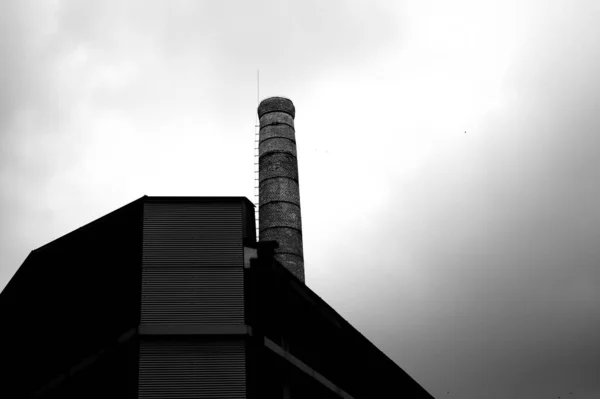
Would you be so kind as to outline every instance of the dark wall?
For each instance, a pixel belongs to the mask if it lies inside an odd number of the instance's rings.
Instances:
[[[46,399],[78,399],[82,398],[91,399],[122,398],[137,398],[138,360],[138,337],[136,336],[122,344],[114,346],[103,352],[95,362],[75,373],[54,389],[48,390],[42,397]]]
[[[210,325],[217,324],[240,325],[244,324],[243,268],[244,264],[244,210],[246,206],[243,200],[209,201],[157,200],[153,199],[144,205],[144,226],[142,274],[142,310],[141,323],[145,326],[168,325]]]
[[[332,399],[341,397],[327,387],[317,381],[313,378],[289,363],[286,359],[268,349],[263,346],[258,352],[258,360],[256,364],[256,377],[255,386],[256,390],[251,398],[272,399],[303,399],[307,398],[318,399]]]
[[[246,398],[246,343],[243,337],[211,336],[173,336],[142,336],[140,342],[139,391],[139,398],[208,398]]]
[[[428,399],[433,398],[422,387],[357,331],[340,317],[319,298],[281,266],[276,264],[271,267],[256,267],[251,270],[256,287],[253,291],[256,295],[254,312],[258,331],[279,345],[287,348],[290,353],[342,389],[357,398],[388,397],[390,393],[397,396],[404,395],[408,397]]]
[[[1,397],[17,397],[17,392],[27,392],[41,388],[53,379],[64,373],[90,355],[105,347],[108,341],[115,340],[122,334],[139,324],[142,233],[142,206],[138,200],[103,217],[32,252],[2,293],[0,300],[3,327],[1,333],[3,349],[0,360],[6,382],[0,385],[0,390],[12,393],[7,396],[0,393]]]

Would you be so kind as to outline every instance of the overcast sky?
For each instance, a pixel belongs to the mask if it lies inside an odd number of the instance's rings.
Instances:
[[[307,284],[437,398],[600,398],[600,62],[600,4],[596,1],[505,0],[303,1],[0,1],[0,10],[0,287],[4,287],[30,251],[144,195],[185,196],[245,196],[254,201],[254,140],[257,100],[256,71],[260,69],[260,99],[282,94],[295,104]]]

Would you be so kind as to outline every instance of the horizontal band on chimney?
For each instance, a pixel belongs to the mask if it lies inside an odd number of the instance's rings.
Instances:
[[[299,204],[288,202],[278,201],[266,204],[259,209],[260,226],[263,227],[280,226],[293,227],[301,230],[301,225],[300,208]]]
[[[260,143],[259,146],[259,155],[260,157],[268,155],[268,154],[281,152],[282,153],[288,153],[292,155],[297,158],[296,149],[296,144],[292,141],[286,138],[273,137]]]
[[[298,181],[298,171],[297,158],[291,154],[284,152],[272,152],[259,158],[259,179],[261,181],[268,177],[289,177]]]
[[[286,125],[294,129],[295,125],[294,119],[289,115],[285,113],[279,112],[273,112],[266,115],[259,119],[259,125],[261,129],[267,126],[272,125]]]
[[[271,140],[276,139],[288,140],[294,144],[295,147],[295,139],[293,138],[281,135],[274,135],[272,136],[266,137],[261,140],[259,144],[262,144]]]
[[[289,204],[297,206],[299,209],[300,207],[299,203],[294,202],[290,201],[280,200],[270,200],[272,201],[268,201],[263,204],[259,205],[259,209],[263,206],[272,203],[276,203],[280,202],[285,203],[289,203]]]
[[[259,117],[260,117],[271,112],[283,112],[287,113],[293,117],[295,117],[295,108],[291,100],[283,97],[271,97],[262,101],[261,101],[258,107],[258,113]]]
[[[277,150],[271,150],[262,154],[261,157],[268,155],[277,154],[288,154],[292,156],[297,159],[297,155],[292,152],[288,150],[283,149],[279,149]]]
[[[280,252],[274,251],[274,254],[277,255],[286,255],[298,258],[299,260],[303,260],[303,257],[302,257],[295,253],[282,251],[283,252]]]
[[[268,122],[270,123],[261,124],[260,126],[260,130],[262,130],[268,127],[275,126],[286,126],[292,129],[294,129],[296,128],[292,125],[288,123],[280,122]]]
[[[293,179],[285,177],[274,177],[260,182],[259,187],[259,208],[264,204],[274,201],[283,201],[293,203],[300,206],[299,187],[298,182]]]
[[[295,130],[288,125],[270,125],[262,129],[259,135],[259,139],[261,142],[271,137],[285,137],[291,139],[295,142]]]
[[[282,176],[272,176],[270,177],[266,177],[260,180],[260,183],[266,182],[266,181],[274,179],[285,179],[293,181],[298,184],[298,180],[294,178],[290,177]]]
[[[281,238],[281,231],[282,229],[286,229],[294,231],[298,233],[299,233],[299,238],[302,239],[302,231],[303,230],[292,227],[287,226],[273,225],[275,226],[263,227],[265,228],[260,228],[260,233],[263,233],[270,236],[273,235],[270,233],[275,233],[274,235],[280,234],[277,236]],[[277,239],[269,237],[265,237],[264,241],[270,241],[274,240],[279,242],[280,246],[281,249],[283,245]]]
[[[301,234],[302,234],[302,230],[298,228],[286,225],[274,225],[266,227],[262,228],[261,226],[260,231],[260,233],[266,233],[271,230],[278,229],[288,229],[293,230]]]

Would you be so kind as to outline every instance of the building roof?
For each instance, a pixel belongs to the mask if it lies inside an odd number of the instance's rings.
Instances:
[[[311,344],[319,354],[312,359],[317,364],[320,357],[326,353],[336,353],[344,359],[338,359],[335,369],[344,370],[343,374],[357,372],[361,379],[369,381],[373,394],[378,389],[397,391],[398,384],[405,386],[409,389],[414,398],[431,398],[433,397],[389,357],[359,331],[317,294],[273,258],[274,261],[262,262],[262,267],[270,270],[270,274],[277,275],[275,279],[263,276],[259,279],[264,280],[265,285],[261,291],[267,293],[277,293],[282,296],[269,297],[260,305],[268,309],[267,302],[276,303],[283,303],[283,307],[289,306],[290,312],[294,314],[296,319],[302,319],[300,307],[308,307],[309,319],[304,319],[304,323],[308,324],[307,329],[302,331],[302,321],[295,325],[287,332],[292,334],[297,333],[300,338],[311,342],[309,330],[315,330],[320,332]],[[266,252],[271,252],[276,243],[272,242],[258,242],[258,246],[267,247]],[[293,305],[294,301],[289,295],[295,296],[303,303],[299,308]],[[322,365],[326,375],[333,373],[338,370],[330,369],[326,365]],[[278,317],[273,313],[267,313],[267,322]],[[333,340],[327,341],[326,331],[330,332]],[[272,287],[278,285],[282,287]]]
[[[29,350],[28,356],[39,356],[47,360],[36,362],[35,367],[26,363],[14,368],[15,379],[21,369],[41,376],[46,368],[63,367],[80,355],[78,351],[90,342],[90,350],[99,346],[104,338],[140,325],[141,277],[143,246],[144,204],[227,203],[240,203],[244,205],[247,235],[254,235],[254,216],[247,212],[255,207],[246,197],[150,197],[145,195],[31,252],[0,295],[0,314],[7,327],[0,334],[4,342],[35,342],[35,345],[18,346],[20,351]],[[258,259],[252,263],[247,276],[254,279],[250,286],[256,285],[254,309],[262,314],[251,322],[257,331],[263,330],[265,337],[287,336],[294,354],[310,363],[341,386],[354,383],[360,378],[345,377],[355,372],[382,389],[390,389],[399,381],[406,383],[418,399],[432,397],[394,362],[297,277],[273,258],[275,242],[258,243],[244,236],[244,246],[257,248]],[[82,331],[78,348],[64,332]],[[41,337],[36,329],[52,325]],[[366,382],[347,390],[360,392]],[[22,354],[10,352],[15,359],[20,359]],[[59,365],[57,350],[63,351]],[[25,385],[30,383],[25,379],[19,383]]]
[[[249,206],[255,208],[255,205],[245,197],[239,196],[216,196],[204,197],[196,196],[149,196],[145,195],[105,215],[47,243],[32,251],[40,251],[47,247],[55,244],[62,240],[92,227],[122,212],[129,210],[133,207],[139,206],[145,203],[159,203],[163,202],[176,203],[217,203],[238,202],[242,202]]]

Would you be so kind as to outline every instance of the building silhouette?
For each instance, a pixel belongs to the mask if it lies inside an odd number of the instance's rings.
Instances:
[[[424,399],[432,396],[304,284],[297,169],[294,176],[290,144],[296,138],[272,139],[291,132],[278,113],[289,110],[291,101],[279,98],[263,101],[261,121],[261,143],[271,141],[261,152],[260,243],[257,239],[253,203],[243,197],[143,197],[31,252],[0,295],[1,339],[2,344],[0,398],[367,398],[390,397]]]

